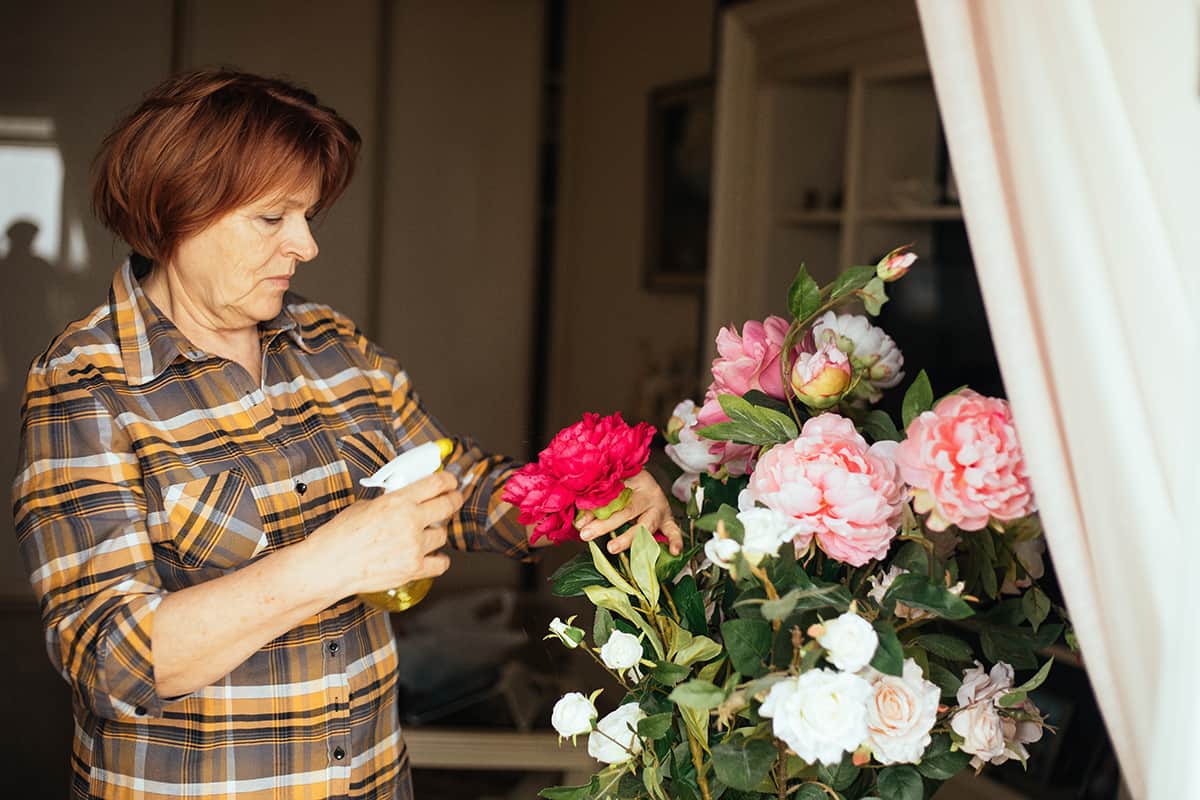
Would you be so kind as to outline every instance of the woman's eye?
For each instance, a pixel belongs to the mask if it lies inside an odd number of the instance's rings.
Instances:
[[[260,218],[269,225],[277,225],[282,221],[282,217],[276,216],[264,216]]]

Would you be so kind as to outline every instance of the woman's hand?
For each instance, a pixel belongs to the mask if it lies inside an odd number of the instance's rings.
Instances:
[[[415,482],[405,488],[368,500],[358,500],[316,531],[309,540],[330,565],[337,565],[346,594],[383,591],[413,580],[441,575],[449,568],[449,557],[437,551],[447,543],[446,523],[462,506],[465,497],[457,490],[457,479],[449,473],[440,472]]]
[[[597,520],[591,511],[584,511],[578,522],[582,540],[587,541],[604,535],[616,529],[626,522],[635,521],[636,525],[607,543],[607,551],[614,554],[627,550],[632,544],[637,524],[644,525],[652,534],[660,532],[667,537],[669,549],[672,555],[679,555],[682,551],[683,533],[671,514],[669,503],[659,484],[647,471],[643,470],[625,483],[632,491],[632,495],[626,507],[612,514],[607,520]]]

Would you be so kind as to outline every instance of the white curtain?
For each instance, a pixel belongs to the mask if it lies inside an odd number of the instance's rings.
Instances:
[[[1194,682],[1200,610],[1194,608],[1198,547],[1193,503],[1200,504],[1197,301],[1200,249],[1200,17],[1192,0],[917,0],[933,75],[993,338],[1046,528],[1050,550],[1082,648],[1082,654],[1130,789],[1137,798],[1200,798],[1200,764],[1193,753],[1200,699]]]

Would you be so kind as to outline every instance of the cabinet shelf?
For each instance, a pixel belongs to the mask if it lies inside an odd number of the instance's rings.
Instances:
[[[866,209],[861,212],[860,219],[866,222],[919,222],[952,221],[963,220],[962,207],[943,205],[941,206],[925,206],[896,209]]]
[[[794,211],[782,211],[777,218],[778,224],[786,226],[832,225],[842,224],[845,214],[839,210],[796,210]]]

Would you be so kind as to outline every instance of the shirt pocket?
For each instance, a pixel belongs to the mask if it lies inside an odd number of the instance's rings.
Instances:
[[[268,541],[250,485],[238,468],[167,486],[163,490],[163,514],[178,555],[184,565],[195,568],[212,567],[227,569],[240,566],[266,548]]]
[[[364,499],[380,495],[381,491],[380,487],[362,487],[359,480],[373,474],[398,455],[388,435],[380,431],[368,429],[339,437],[337,444],[339,456],[346,466],[352,486],[353,495],[358,499]]]

